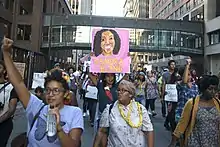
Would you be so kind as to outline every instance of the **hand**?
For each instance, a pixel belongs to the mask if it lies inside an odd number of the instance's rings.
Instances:
[[[56,117],[56,121],[57,127],[60,126],[60,115],[58,107],[56,107],[52,109],[48,112],[55,115]]]
[[[187,59],[186,60],[187,65],[190,65],[191,63],[191,58]]]
[[[94,51],[93,53],[92,51],[90,54],[91,57],[94,57],[95,55]]]
[[[10,52],[12,47],[13,42],[14,41],[8,38],[4,37],[4,39],[2,41],[2,51],[6,52]]]

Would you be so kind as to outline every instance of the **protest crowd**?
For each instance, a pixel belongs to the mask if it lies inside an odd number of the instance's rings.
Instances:
[[[35,73],[33,83],[34,93],[31,93],[24,83],[22,78],[15,66],[10,55],[12,49],[13,41],[4,37],[2,49],[4,61],[0,62],[0,93],[1,97],[0,110],[0,147],[5,147],[13,129],[13,116],[18,102],[21,102],[24,108],[28,123],[28,128],[26,132],[15,137],[11,143],[11,147],[80,147],[82,143],[81,137],[84,132],[84,118],[88,116],[90,125],[94,130],[95,134],[90,146],[97,147],[154,147],[156,141],[160,141],[160,138],[155,138],[154,129],[152,119],[157,117],[160,112],[164,118],[164,129],[170,132],[171,142],[160,147],[220,147],[220,104],[218,90],[219,92],[219,76],[207,74],[199,76],[196,74],[196,70],[191,68],[191,58],[186,59],[186,63],[184,67],[176,68],[176,64],[175,60],[170,60],[166,68],[161,71],[157,71],[145,69],[130,72],[130,68],[111,68],[111,71],[102,67],[102,69],[91,68],[93,61],[106,56],[110,56],[108,50],[104,53],[90,52],[91,63],[83,68],[76,70],[72,67],[63,70],[59,63],[55,64],[53,68],[43,73]],[[129,67],[130,63],[129,51],[127,50],[123,56]],[[49,116],[55,116],[54,122],[50,125],[49,121]],[[156,109],[155,103],[159,101],[161,110]],[[121,59],[117,66],[124,66],[123,62]],[[83,107],[79,108],[79,100],[83,102]],[[50,130],[55,130],[53,135],[49,134]],[[114,31],[110,30],[106,32],[114,34]],[[117,54],[119,50],[113,52]],[[104,59],[101,64],[105,64]]]

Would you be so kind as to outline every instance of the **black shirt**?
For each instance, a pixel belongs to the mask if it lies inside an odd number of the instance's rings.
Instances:
[[[113,84],[112,88],[110,88],[110,91],[112,95],[113,99],[113,101],[110,100],[106,94],[104,88],[104,84],[103,82],[99,80],[97,85],[98,93],[99,109],[100,112],[102,113],[106,107],[107,104],[110,104],[117,100],[117,90],[119,83]]]

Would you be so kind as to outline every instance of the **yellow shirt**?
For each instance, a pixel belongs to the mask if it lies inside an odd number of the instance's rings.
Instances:
[[[189,125],[189,127],[188,124],[190,119],[193,102],[193,99],[191,99],[186,103],[182,113],[181,119],[180,120],[176,127],[176,128],[173,134],[178,138],[180,138],[180,136],[184,134],[185,131],[185,140],[184,142],[186,146],[187,142],[187,139],[190,135],[193,129],[195,124],[196,116],[198,109],[200,98],[198,95],[195,100],[195,102],[193,108],[191,121]],[[214,99],[213,100],[215,105],[218,111],[220,112],[220,108],[219,104],[220,102],[217,102],[220,100]],[[186,127],[188,126],[188,128]]]

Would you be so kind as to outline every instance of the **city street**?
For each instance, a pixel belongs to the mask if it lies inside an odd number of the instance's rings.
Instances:
[[[158,113],[158,114],[154,119],[153,117],[152,121],[154,125],[155,133],[155,147],[167,147],[168,144],[171,137],[170,132],[166,131],[164,127],[163,126],[164,119],[160,114],[160,104],[158,100],[156,104],[156,109]],[[24,110],[21,105],[22,104],[19,104],[14,118],[14,129],[10,139],[9,142],[10,144],[11,139],[20,133],[26,131],[26,118],[24,114]],[[85,130],[83,134],[82,147],[91,147],[94,135],[93,133],[93,129],[94,128],[90,127],[88,120],[87,122],[87,117],[85,117]],[[10,145],[6,146],[9,147],[10,147]]]

